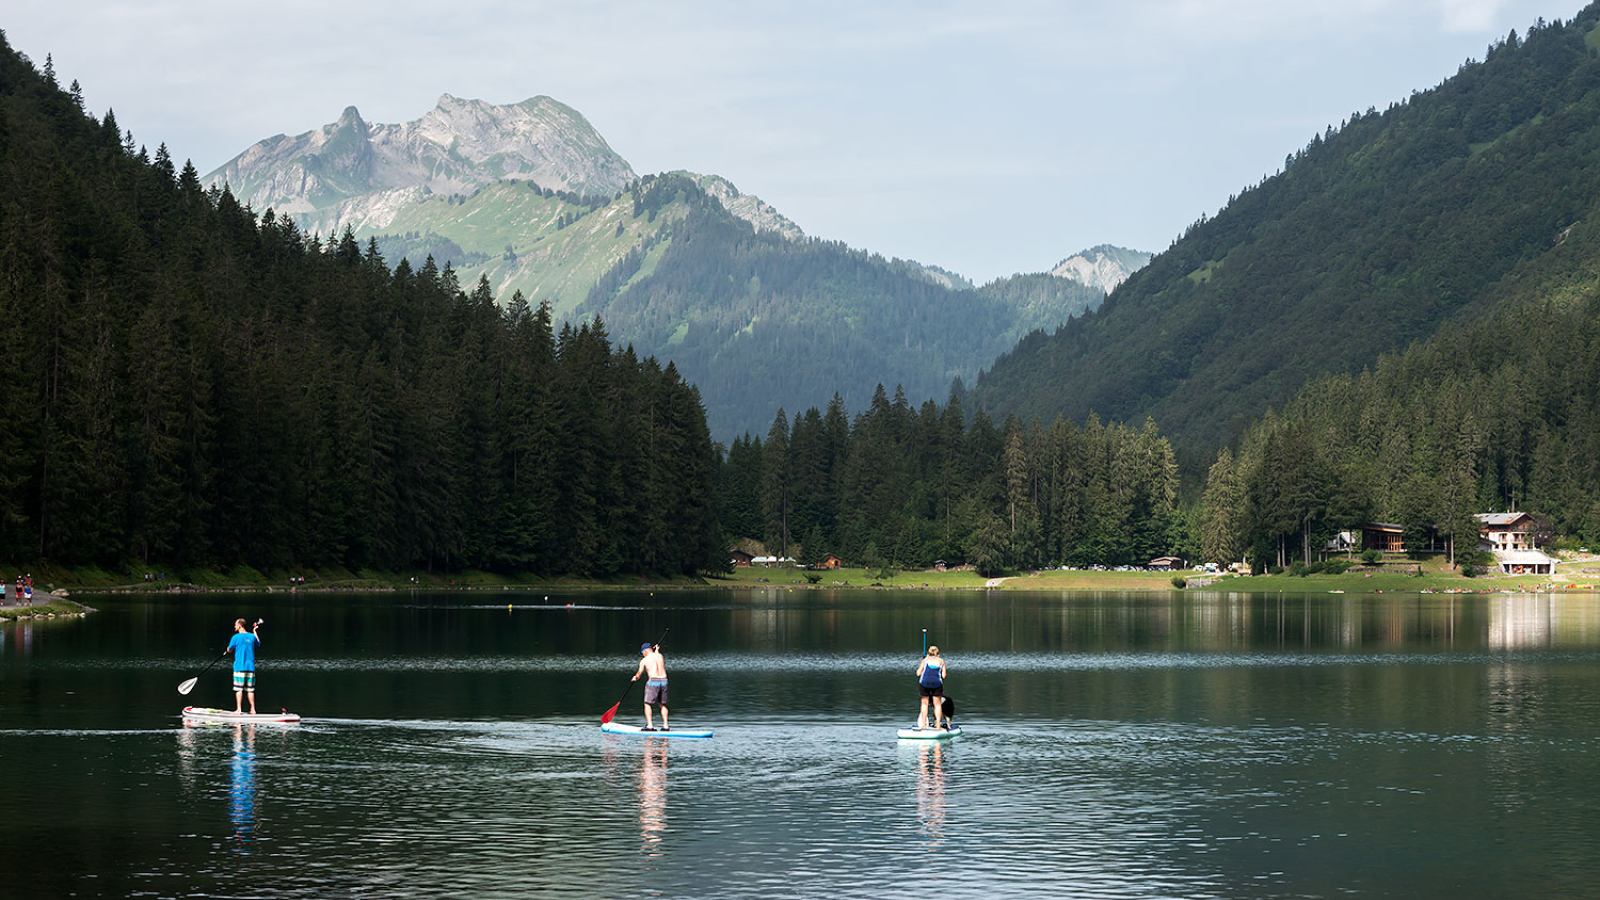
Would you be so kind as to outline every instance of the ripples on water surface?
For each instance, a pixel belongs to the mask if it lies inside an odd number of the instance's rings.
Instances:
[[[879,897],[921,890],[957,897],[1378,897],[1593,896],[1600,892],[1600,744],[1600,632],[1594,597],[1525,604],[1414,598],[1164,599],[918,595],[906,598],[667,598],[667,611],[628,595],[525,616],[486,604],[313,597],[272,608],[261,660],[264,706],[288,705],[309,717],[303,726],[182,727],[175,685],[212,659],[241,600],[109,603],[102,614],[0,637],[0,847],[0,893],[6,896],[297,897]],[[596,720],[625,686],[641,631],[652,637],[668,624],[676,723],[717,729],[713,741],[602,736]],[[891,733],[916,712],[910,677],[925,626],[947,652],[966,735],[947,746],[898,744]],[[227,704],[226,675],[212,673],[188,703]],[[622,708],[625,722],[639,718],[637,687]]]

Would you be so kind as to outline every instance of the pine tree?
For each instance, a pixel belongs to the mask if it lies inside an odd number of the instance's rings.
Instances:
[[[1242,480],[1235,465],[1232,451],[1225,447],[1209,470],[1202,505],[1200,545],[1204,561],[1225,565],[1242,558],[1245,544],[1245,499]]]
[[[791,467],[787,418],[780,407],[763,447],[763,462],[762,503],[765,544],[781,558],[788,558],[791,537],[790,524],[792,496]]]

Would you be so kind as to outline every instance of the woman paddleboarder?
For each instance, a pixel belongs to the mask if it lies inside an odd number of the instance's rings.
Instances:
[[[941,658],[938,646],[930,646],[916,670],[921,701],[917,728],[922,731],[928,727],[928,716],[930,705],[930,698],[939,698],[933,705],[934,729],[939,728],[943,709],[944,680],[948,672],[948,664]]]

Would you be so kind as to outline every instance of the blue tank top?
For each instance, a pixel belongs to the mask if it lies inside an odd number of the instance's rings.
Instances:
[[[925,666],[919,682],[920,686],[931,688],[942,686],[942,661],[929,661]]]

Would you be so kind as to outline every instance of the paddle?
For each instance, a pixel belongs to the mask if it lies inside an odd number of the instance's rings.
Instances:
[[[224,650],[222,654],[214,660],[197,675],[181,683],[178,687],[178,692],[182,695],[188,695],[196,685],[200,676],[202,676],[224,658],[227,654],[229,650]]]
[[[606,711],[601,718],[602,725],[607,724],[614,718],[617,713],[621,703],[629,694],[634,683],[634,680],[630,679],[628,686],[624,693],[619,699],[619,701]],[[670,631],[670,626],[663,633],[660,639],[653,644],[653,649],[659,649],[665,638]]]
[[[211,662],[208,666],[195,676],[181,683],[178,688],[178,692],[182,695],[187,695],[193,690],[201,676],[202,676],[228,655],[229,649],[225,649],[221,655]],[[255,624],[258,626],[264,623],[264,619],[258,619]]]

